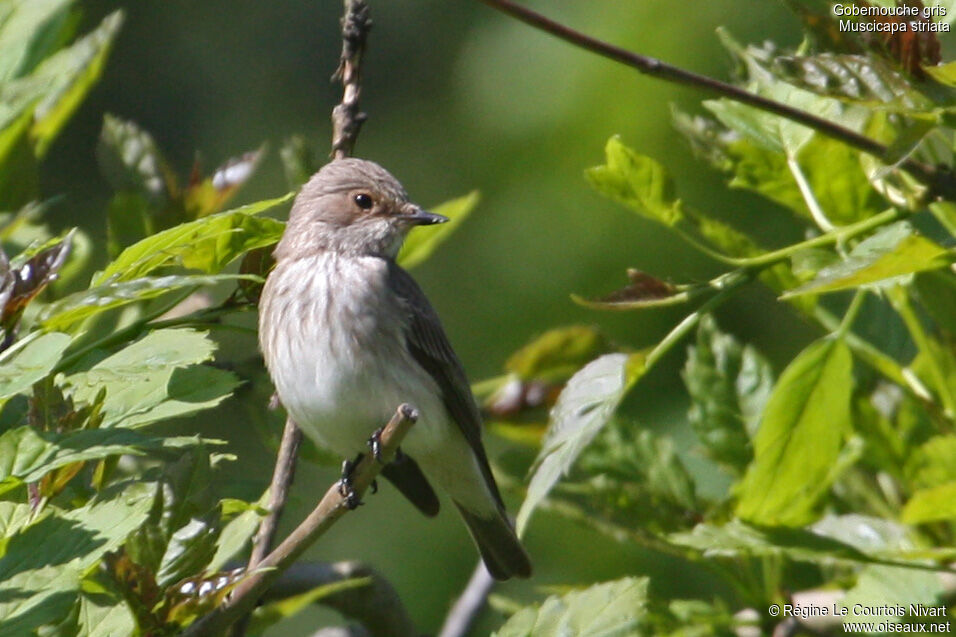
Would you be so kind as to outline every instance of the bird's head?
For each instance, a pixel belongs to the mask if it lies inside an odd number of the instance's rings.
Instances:
[[[395,257],[408,231],[415,226],[448,222],[446,217],[426,211],[410,202],[402,185],[386,170],[374,162],[353,158],[333,160],[316,173],[302,188],[293,205],[286,230],[275,252],[276,259],[298,258],[322,251],[332,251],[350,254]]]

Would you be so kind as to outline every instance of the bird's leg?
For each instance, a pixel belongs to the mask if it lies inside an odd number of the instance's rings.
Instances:
[[[342,471],[338,489],[340,494],[345,498],[347,507],[352,510],[363,504],[354,490],[352,482],[352,473],[364,454],[359,454],[354,461],[344,460],[342,466]]]
[[[381,464],[385,464],[382,456],[381,439],[384,428],[380,427],[372,433],[367,442],[368,446],[376,460]]]

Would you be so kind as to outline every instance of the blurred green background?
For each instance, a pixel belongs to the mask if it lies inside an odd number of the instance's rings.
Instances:
[[[698,112],[701,93],[662,83],[553,39],[469,0],[371,1],[374,26],[365,63],[363,106],[369,116],[355,152],[383,164],[402,180],[414,200],[429,206],[479,188],[483,199],[469,220],[416,275],[441,317],[473,381],[496,375],[509,354],[548,327],[572,323],[598,323],[616,342],[637,348],[656,343],[680,317],[680,310],[604,315],[573,305],[568,294],[600,295],[625,284],[624,268],[634,267],[681,282],[707,279],[719,269],[669,235],[589,190],[582,170],[602,161],[606,138],[619,133],[628,145],[663,162],[675,176],[681,195],[697,207],[745,225],[769,245],[797,238],[786,214],[753,196],[726,190],[720,177],[693,159],[689,148],[670,126],[670,105]],[[101,215],[110,193],[92,158],[104,111],[135,121],[151,132],[179,173],[186,174],[199,151],[206,169],[267,142],[270,151],[258,174],[239,196],[243,202],[279,195],[287,189],[276,150],[289,135],[303,134],[323,158],[329,145],[329,110],[341,94],[328,80],[338,58],[340,2],[331,0],[234,1],[136,0],[126,3],[87,0],[81,33],[120,5],[128,17],[103,79],[55,145],[43,167],[43,192],[64,195],[51,214],[55,226],[82,225],[100,246],[106,237]],[[732,67],[714,32],[721,25],[743,42],[799,43],[798,23],[780,2],[723,0],[676,3],[669,0],[553,0],[528,3],[552,17],[601,38],[699,72],[726,78]],[[368,505],[341,522],[309,555],[318,560],[362,559],[376,566],[394,583],[422,631],[435,631],[478,558],[463,527],[447,505],[437,520],[425,520],[386,486]],[[502,585],[499,593],[530,600],[537,586],[586,583],[628,574],[650,573],[661,593],[687,597],[712,594],[707,576],[634,549],[626,551],[543,512],[532,525],[527,542],[537,570],[533,581]],[[250,380],[241,397],[187,425],[230,440],[239,458],[223,477],[226,489],[254,499],[271,475],[272,457],[249,420],[265,417],[245,405],[266,400],[272,388],[257,367],[254,339],[236,337],[223,344],[223,359],[252,363],[241,368]],[[764,294],[731,305],[718,316],[723,328],[747,335],[779,365],[797,350],[810,332]],[[648,426],[681,432],[686,404],[678,373],[683,357],[671,355],[629,399],[628,408]],[[337,475],[335,469],[301,466],[285,527],[300,519]],[[309,612],[281,635],[310,634],[320,611]],[[493,457],[509,444],[489,439]],[[478,635],[501,622],[490,614]]]

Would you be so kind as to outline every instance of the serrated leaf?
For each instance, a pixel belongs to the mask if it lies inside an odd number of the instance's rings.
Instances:
[[[37,157],[43,157],[56,135],[76,109],[99,78],[109,54],[113,42],[123,22],[123,11],[115,11],[106,17],[94,31],[80,39],[69,47],[58,52],[40,64],[33,74],[34,78],[41,78],[50,83],[44,99],[37,104],[31,134],[34,141]]]
[[[127,427],[142,426],[159,420],[187,414],[216,405],[227,396],[236,385],[236,377],[230,373],[207,367],[187,367],[209,360],[216,346],[202,333],[186,329],[167,329],[153,331],[143,338],[93,366],[90,370],[70,375],[66,381],[74,389],[74,399],[87,402],[104,387],[108,390],[103,410],[105,418],[102,427],[122,426]]]
[[[116,282],[140,278],[161,267],[177,265],[214,274],[247,251],[275,243],[281,236],[285,224],[272,219],[255,215],[289,200],[292,195],[266,200],[176,226],[146,238],[127,248],[103,271],[94,276],[93,285],[100,285],[108,281]]]
[[[885,281],[889,283],[901,276],[943,268],[953,262],[954,258],[949,251],[932,241],[916,233],[908,223],[900,222],[882,229],[853,248],[846,260],[823,269],[812,281],[784,294],[783,299],[804,294],[817,294],[850,289]]]
[[[142,455],[148,450],[162,447],[162,440],[149,438],[131,431],[93,429],[60,434],[49,432],[42,435],[29,426],[9,430],[0,436],[0,491],[5,491],[23,482],[35,482],[49,472],[73,463],[125,454]]]
[[[151,502],[146,485],[135,484],[110,499],[96,500],[83,507],[54,516],[48,516],[25,528],[8,540],[5,553],[0,559],[0,636],[11,637],[29,634],[32,629],[61,619],[76,601],[84,572],[91,567],[105,554],[121,545],[127,535],[146,520]],[[37,551],[38,546],[44,547],[44,551]]]
[[[28,389],[36,382],[48,375],[59,361],[72,340],[67,334],[51,332],[40,336],[28,342],[22,347],[14,351],[8,350],[0,361],[0,399],[4,399]]]
[[[643,357],[639,355],[607,354],[591,362],[572,377],[566,385],[552,411],[550,424],[540,452],[531,470],[532,475],[526,498],[517,517],[518,533],[522,533],[533,511],[562,476],[566,475],[580,454],[609,421],[629,388],[640,378],[644,371]]]
[[[432,212],[448,217],[449,221],[438,226],[422,227],[413,229],[407,237],[399,253],[398,263],[407,269],[411,269],[428,259],[438,247],[442,243],[460,226],[478,203],[480,199],[480,192],[473,191],[467,195],[445,202],[433,208]]]
[[[739,517],[758,524],[798,526],[812,519],[817,504],[828,488],[831,468],[838,459],[845,435],[850,431],[850,399],[853,387],[851,353],[843,340],[829,338],[813,343],[797,356],[782,374],[770,397],[754,441],[754,459],[736,490],[739,500],[735,511]]]
[[[77,323],[103,312],[118,308],[130,304],[155,298],[172,291],[192,287],[206,287],[240,279],[255,280],[254,277],[228,274],[224,275],[174,275],[155,277],[146,277],[130,280],[106,283],[65,297],[45,307],[42,313],[41,322],[45,329],[67,331],[75,327]]]
[[[528,607],[516,613],[495,633],[494,637],[561,637],[571,635],[578,637],[631,637],[654,634],[648,627],[643,625],[647,613],[649,580],[645,578],[626,578],[600,584],[559,596],[555,595],[548,598],[538,607]]]
[[[698,329],[696,345],[689,348],[687,361],[682,376],[693,401],[687,418],[706,451],[712,458],[738,474],[742,473],[753,457],[750,440],[755,432],[773,386],[773,373],[768,362],[751,346],[741,346],[731,335],[720,333],[713,318],[708,315],[703,318]]]

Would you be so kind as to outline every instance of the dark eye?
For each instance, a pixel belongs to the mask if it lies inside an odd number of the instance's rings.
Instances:
[[[361,193],[354,196],[354,201],[359,208],[366,210],[371,209],[373,205],[373,200],[371,196],[365,193]]]

